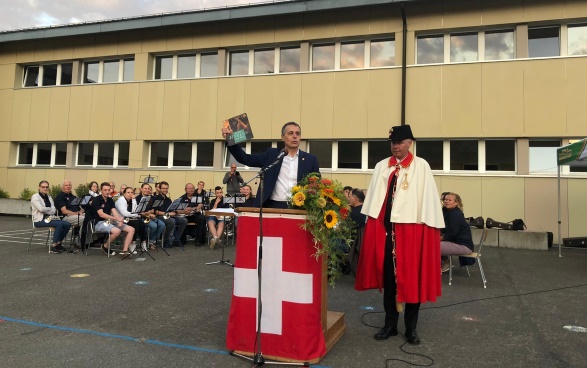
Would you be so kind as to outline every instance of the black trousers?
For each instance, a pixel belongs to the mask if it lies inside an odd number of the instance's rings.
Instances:
[[[397,286],[394,273],[393,256],[393,246],[391,236],[386,236],[385,252],[383,270],[384,294],[385,327],[397,327],[399,315],[396,308],[396,302]],[[405,303],[404,320],[406,331],[410,330],[411,331],[416,329],[419,313],[420,303]]]
[[[207,244],[206,237],[207,233],[206,228],[206,219],[204,215],[199,212],[191,216],[186,217],[188,223],[196,223],[195,228],[191,226],[188,226],[181,236],[181,240],[185,245],[186,239],[186,235],[191,235],[195,237],[196,243],[203,244]]]

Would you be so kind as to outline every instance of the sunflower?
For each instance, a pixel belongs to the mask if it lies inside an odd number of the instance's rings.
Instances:
[[[306,197],[303,192],[299,192],[295,194],[292,199],[295,206],[296,206],[300,207],[304,205]]]
[[[324,222],[327,228],[333,228],[338,222],[338,217],[335,211],[331,210],[329,210],[325,212],[324,217]]]
[[[323,208],[325,207],[327,203],[325,199],[323,197],[319,197],[316,201],[316,203],[319,208]]]
[[[329,200],[338,206],[342,205],[341,204],[341,200],[335,196],[333,191],[329,189],[324,189],[321,191],[321,195]]]

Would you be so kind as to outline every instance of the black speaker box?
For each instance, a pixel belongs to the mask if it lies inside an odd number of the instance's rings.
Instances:
[[[578,247],[587,248],[587,237],[574,237],[572,238],[564,238],[562,239],[563,243],[564,246],[569,247]]]

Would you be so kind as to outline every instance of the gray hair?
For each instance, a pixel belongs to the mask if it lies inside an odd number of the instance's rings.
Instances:
[[[285,135],[285,131],[288,125],[293,125],[299,128],[300,130],[300,135],[301,133],[301,128],[299,124],[295,122],[288,122],[284,124],[281,130],[281,134],[282,136]]]

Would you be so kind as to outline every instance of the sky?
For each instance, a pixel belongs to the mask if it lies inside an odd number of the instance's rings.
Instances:
[[[150,15],[176,11],[195,10],[269,2],[273,0],[0,0],[0,31],[84,22],[89,21],[103,20],[144,15]]]

